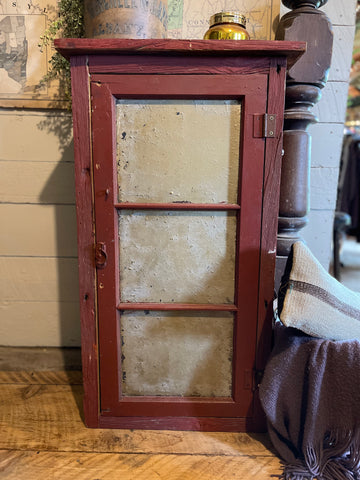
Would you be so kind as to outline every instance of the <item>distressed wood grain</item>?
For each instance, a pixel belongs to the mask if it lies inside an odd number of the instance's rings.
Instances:
[[[83,388],[78,385],[32,384],[27,385],[13,384],[3,384],[0,389],[0,427],[2,434],[0,438],[0,449],[15,450],[42,450],[54,452],[91,452],[106,453],[200,455],[216,455],[237,457],[250,456],[273,457],[267,435],[262,434],[228,433],[181,432],[160,431],[86,429],[82,419],[82,404]]]
[[[74,453],[68,454],[58,453],[25,451],[21,452],[5,451],[0,451],[0,469],[3,480],[40,480],[44,479],[89,480],[97,479],[106,480],[134,480],[193,480],[197,479],[206,480],[237,479],[248,480],[252,479],[261,480],[267,480],[274,472],[279,474],[279,460],[271,457],[243,457],[184,455],[180,456],[168,455],[145,455],[92,454]]]
[[[282,55],[287,57],[289,62],[293,62],[304,53],[305,46],[305,42],[291,42],[259,40],[244,40],[240,43],[235,40],[223,40],[219,41],[209,40],[199,40],[149,39],[145,42],[141,40],[115,39],[70,39],[63,38],[55,40],[55,47],[64,57],[69,58],[71,55],[108,54],[120,54],[125,51],[129,54],[130,52],[134,54],[155,54],[166,55],[170,54],[195,55],[232,55],[261,56],[265,55],[276,56]]]
[[[81,353],[80,348],[63,348],[41,347],[36,348],[28,347],[7,347],[2,346],[0,349],[0,372],[18,372],[29,371],[33,374],[40,370],[42,374],[48,372],[61,372],[65,370],[81,370]]]
[[[0,371],[0,384],[3,385],[82,385],[82,375],[81,371],[75,371],[68,370],[66,371]]]
[[[87,429],[82,420],[82,388],[79,384],[81,372],[71,371],[0,371],[0,427],[2,434],[0,438],[0,478],[6,480],[73,480],[134,480],[217,480],[221,479],[266,480],[280,473],[280,462],[271,449],[268,437],[264,434],[183,432],[160,431]],[[11,349],[7,353],[7,361],[11,359]],[[12,355],[19,355],[18,348]]]
[[[85,390],[84,395],[84,408],[88,426],[98,427],[99,406],[98,401],[99,394],[98,377],[98,334],[96,324],[96,274],[93,254],[95,246],[95,239],[93,194],[92,175],[93,166],[92,161],[90,126],[91,122],[90,103],[90,90],[88,70],[88,57],[81,56],[71,59],[73,107],[74,148],[75,166],[78,257],[79,287],[81,329],[82,361]]]

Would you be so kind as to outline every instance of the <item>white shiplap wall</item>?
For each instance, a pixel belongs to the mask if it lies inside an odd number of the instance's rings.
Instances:
[[[74,172],[73,149],[71,139],[71,119],[68,114],[53,112],[7,110],[0,110],[0,272],[0,345],[27,346],[76,346],[80,343],[79,323],[76,227],[74,199]]]

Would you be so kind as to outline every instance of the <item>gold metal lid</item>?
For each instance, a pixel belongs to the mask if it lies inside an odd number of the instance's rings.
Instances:
[[[236,23],[242,25],[244,28],[246,25],[246,17],[238,12],[232,11],[222,11],[211,16],[210,19],[210,26],[221,23]]]

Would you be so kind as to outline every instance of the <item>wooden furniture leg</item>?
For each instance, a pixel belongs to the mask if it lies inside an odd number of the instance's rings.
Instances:
[[[289,68],[287,73],[283,147],[284,151],[282,166],[279,213],[277,252],[276,285],[279,284],[292,244],[300,239],[300,231],[308,223],[309,199],[310,159],[311,137],[307,130],[309,125],[318,121],[311,109],[321,99],[321,89],[325,86],[331,61],[333,37],[331,24],[326,14],[317,9],[325,4],[328,0],[282,0],[283,4],[292,10],[281,18],[276,34],[276,40],[301,40],[307,42],[307,50],[297,63]]]

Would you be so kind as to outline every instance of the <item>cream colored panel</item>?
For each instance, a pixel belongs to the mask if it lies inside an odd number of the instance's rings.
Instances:
[[[163,395],[211,397],[218,396],[231,397],[232,375],[233,315],[224,313],[182,313],[168,312],[164,313],[156,312],[133,312],[123,314],[121,322],[122,350],[122,386],[124,395]]]
[[[46,114],[40,111],[22,110],[2,110],[0,113],[0,159],[7,160],[49,161],[53,162],[62,161],[73,161],[72,128],[72,123],[71,114],[67,113],[51,112],[50,111]]]
[[[61,203],[68,204],[75,204],[74,162],[58,162],[8,161],[0,161],[0,176],[1,180],[0,189],[0,202],[55,204]]]
[[[75,302],[63,303],[65,302],[38,302],[34,301],[28,302],[24,302],[20,300],[15,302],[0,302],[0,337],[1,345],[20,346],[31,346],[72,347],[81,345],[80,336],[80,325],[79,304]]]
[[[234,303],[236,215],[223,212],[148,212],[120,213],[119,229],[120,235],[120,284],[122,301],[141,302],[219,303]]]
[[[0,301],[9,302],[14,302],[18,301],[25,302],[79,302],[78,274],[78,263],[76,258],[47,258],[25,257],[0,257]],[[24,322],[28,321],[24,316]]]
[[[119,200],[133,202],[196,202],[211,203],[224,202],[237,203],[238,165],[240,129],[240,103],[228,100],[219,101],[133,100],[120,100],[117,104],[117,148],[119,187]]]
[[[13,204],[0,204],[0,224],[2,227],[0,231],[0,251],[2,255],[15,256],[61,256],[68,257],[77,255],[76,223],[76,217],[75,206],[69,205],[35,205]]]

